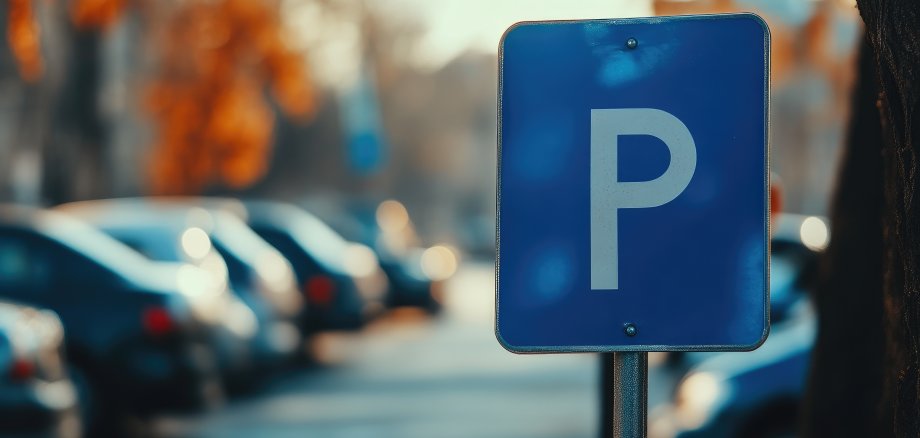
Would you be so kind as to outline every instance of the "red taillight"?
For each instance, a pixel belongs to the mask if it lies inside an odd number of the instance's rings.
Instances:
[[[327,305],[331,303],[333,299],[335,291],[335,284],[329,277],[322,275],[318,275],[310,278],[306,283],[304,288],[309,304]]]
[[[175,329],[175,323],[173,318],[167,310],[163,308],[155,307],[157,308],[149,308],[144,311],[142,318],[143,327],[147,333],[155,336],[159,336],[167,334],[171,332]]]
[[[9,374],[12,380],[17,381],[24,381],[34,376],[35,372],[35,365],[30,361],[22,359],[15,359],[9,370]]]

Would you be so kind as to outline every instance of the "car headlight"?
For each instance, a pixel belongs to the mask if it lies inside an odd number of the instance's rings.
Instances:
[[[300,312],[304,305],[302,297],[298,292],[293,271],[288,261],[279,253],[275,251],[263,251],[257,257],[255,265],[256,273],[256,286],[260,292],[272,305],[275,311],[282,315],[290,317]]]
[[[368,277],[375,273],[379,268],[379,261],[371,248],[361,244],[351,243],[345,249],[342,259],[345,271],[353,277]]]
[[[420,266],[425,275],[430,279],[434,281],[441,281],[450,278],[456,271],[458,266],[458,262],[456,254],[451,248],[443,245],[436,245],[424,250],[420,258]]]
[[[366,302],[377,302],[383,299],[387,289],[387,279],[380,267],[380,263],[378,258],[371,248],[365,245],[351,242],[345,249],[342,256],[342,266],[345,272],[352,278],[359,293]]]
[[[176,276],[176,284],[179,291],[188,301],[193,316],[200,321],[211,324],[217,323],[224,312],[225,301],[222,296],[223,290],[219,288],[219,284],[209,272],[191,265],[183,265],[178,270]]]
[[[728,387],[721,377],[709,372],[695,372],[686,377],[679,386],[676,393],[675,410],[676,419],[681,427],[690,430],[699,428],[711,419],[719,404],[727,398]]]

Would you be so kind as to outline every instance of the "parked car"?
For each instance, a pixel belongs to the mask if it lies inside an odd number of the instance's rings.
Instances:
[[[34,436],[68,438],[80,436],[81,424],[77,392],[69,376],[64,359],[64,334],[60,319],[52,312],[24,306],[0,300],[0,436]],[[0,256],[0,274],[6,261]]]
[[[809,313],[774,328],[767,342],[757,350],[747,353],[725,353],[715,354],[696,365],[681,381],[676,390],[673,404],[657,412],[652,428],[660,432],[655,436],[675,436],[683,438],[706,437],[776,437],[795,436],[799,403],[803,394],[810,356],[816,333],[816,319]]]
[[[413,229],[412,222],[404,206],[397,201],[389,200],[381,203],[374,208],[369,208],[365,205],[353,205],[343,211],[316,203],[311,204],[334,230],[349,240],[361,243],[373,249],[389,282],[389,290],[386,300],[387,307],[411,306],[424,309],[431,313],[437,313],[441,308],[445,281],[453,275],[456,269],[456,253],[443,246],[423,247]]]
[[[133,233],[120,229],[108,232],[118,240],[152,260],[174,263],[185,263],[196,266],[209,274],[218,294],[213,301],[219,305],[203,309],[202,316],[208,327],[209,342],[214,348],[221,374],[228,384],[247,378],[253,367],[251,348],[258,331],[258,321],[253,311],[238,297],[229,290],[227,264],[213,247],[210,239],[202,229],[187,224],[183,221],[157,221],[145,226],[143,217],[120,217],[114,212],[100,212],[93,209],[92,202],[70,204],[58,207],[59,211],[72,215],[91,223],[103,220],[107,223],[119,221],[128,224]]]
[[[311,308],[307,322],[314,331],[328,329],[356,329],[383,310],[383,303],[387,290],[387,280],[372,250],[364,245],[348,242],[319,219],[296,206],[273,201],[255,201],[211,200],[212,205],[237,214],[260,236],[281,252],[291,263],[298,283]]]
[[[821,218],[786,214],[781,217],[774,231],[771,254],[771,332],[766,342],[757,350],[745,353],[688,353],[684,359],[687,371],[675,390],[673,403],[657,410],[650,427],[656,436],[677,436],[683,438],[706,437],[774,437],[795,435],[798,409],[803,392],[816,331],[816,320],[808,295],[816,276],[818,254],[828,242],[827,226]]]
[[[224,285],[229,285],[232,295],[245,303],[247,323],[238,329],[255,332],[250,343],[251,359],[257,370],[276,365],[297,352],[303,337],[296,324],[305,312],[304,304],[293,282],[294,277],[289,264],[276,250],[266,243],[236,217],[230,213],[209,210],[199,207],[197,202],[182,198],[127,198],[119,199],[88,201],[63,205],[59,209],[90,223],[116,239],[154,260],[168,262],[191,262],[209,271]],[[224,361],[233,361],[243,356],[237,351],[229,350]],[[244,322],[237,315],[228,315],[230,321]]]
[[[195,267],[157,264],[86,224],[59,213],[16,206],[0,206],[0,297],[51,309],[59,315],[67,334],[65,341],[67,355],[75,370],[86,379],[92,393],[90,410],[95,413],[129,413],[139,414],[203,408],[220,401],[222,394],[212,352],[202,334],[202,311],[213,305],[214,292],[207,289],[206,275]]]

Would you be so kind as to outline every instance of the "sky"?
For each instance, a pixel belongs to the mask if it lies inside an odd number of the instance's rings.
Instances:
[[[418,15],[427,30],[417,54],[419,65],[423,67],[438,68],[466,50],[496,53],[500,36],[509,26],[519,21],[559,19],[617,18],[652,15],[651,0],[436,0],[389,0],[385,3],[396,13],[409,13]]]
[[[420,69],[436,70],[467,50],[496,54],[501,34],[515,22],[531,20],[604,18],[619,18],[652,15],[651,0],[367,0],[367,4],[395,20],[418,23],[423,30],[422,40],[407,55],[407,59]],[[341,90],[351,89],[360,77],[361,30],[357,22],[338,19],[325,13],[322,4],[305,0],[282,0],[282,19],[289,30],[287,43],[296,49],[308,49],[315,79],[324,85]],[[338,6],[357,5],[361,2],[338,3]]]

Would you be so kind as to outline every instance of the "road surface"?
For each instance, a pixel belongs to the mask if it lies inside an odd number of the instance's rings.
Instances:
[[[435,319],[400,310],[356,334],[326,336],[316,341],[321,366],[289,372],[272,380],[254,394],[236,399],[216,411],[185,418],[169,418],[155,422],[156,435],[171,437],[326,437],[330,438],[529,437],[592,437],[597,435],[598,409],[598,358],[592,354],[518,356],[505,351],[495,340],[493,328],[494,283],[492,267],[488,264],[468,264],[448,283],[444,313]],[[667,395],[653,382],[651,397],[653,401]]]

